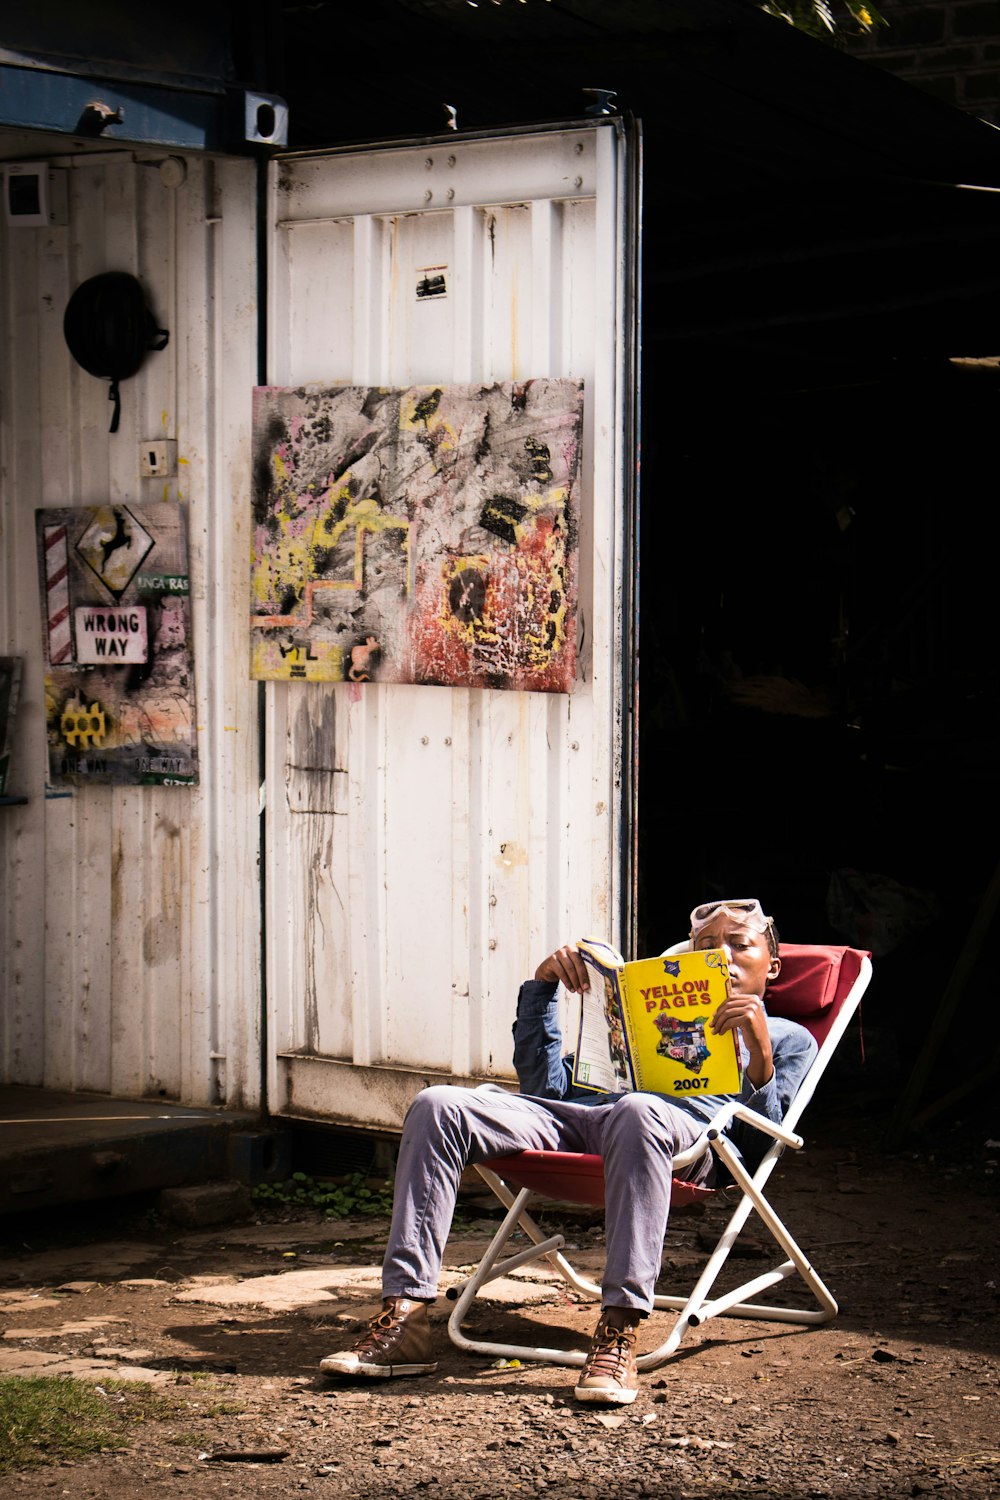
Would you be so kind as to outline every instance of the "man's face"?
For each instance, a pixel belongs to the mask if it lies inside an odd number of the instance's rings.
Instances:
[[[700,929],[694,941],[694,948],[701,950],[719,947],[726,952],[730,970],[731,989],[733,994],[750,994],[763,995],[767,979],[776,977],[781,964],[771,956],[767,932],[756,932],[752,926],[741,923],[726,911],[722,911]]]

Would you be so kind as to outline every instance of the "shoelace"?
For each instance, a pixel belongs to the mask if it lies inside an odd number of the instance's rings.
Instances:
[[[590,1374],[605,1375],[617,1379],[622,1365],[626,1364],[636,1341],[636,1333],[630,1329],[617,1329],[603,1324],[595,1335],[595,1346],[588,1358],[586,1371]]]
[[[404,1320],[393,1307],[384,1310],[369,1321],[367,1333],[363,1336],[357,1348],[362,1348],[372,1345],[379,1348]]]

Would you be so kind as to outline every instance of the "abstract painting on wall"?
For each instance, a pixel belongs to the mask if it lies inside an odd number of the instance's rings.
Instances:
[[[481,386],[257,388],[254,393],[253,559],[251,581],[251,676],[257,679],[413,683],[569,693],[576,665],[577,562],[583,387],[578,380],[538,379]]]
[[[187,540],[184,511],[170,502],[130,503],[37,509],[36,520],[46,673],[45,688],[50,783],[57,784],[131,784],[194,785],[198,779]]]

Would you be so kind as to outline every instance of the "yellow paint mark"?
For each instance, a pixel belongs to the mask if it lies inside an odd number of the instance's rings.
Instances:
[[[179,457],[177,461],[179,465],[188,465],[189,461],[186,457]]]
[[[255,568],[251,582],[251,591],[255,601],[260,604],[265,604],[271,595],[267,584],[267,578],[263,568]]]
[[[490,558],[485,554],[447,559],[441,566],[442,593],[438,621],[443,631],[457,637],[468,649],[479,643],[495,643],[499,638],[495,616],[495,602],[490,584]],[[467,570],[481,573],[487,582],[482,614],[464,620],[452,611],[450,600],[451,585],[457,575]]]
[[[417,429],[437,434],[437,448],[443,452],[455,450],[459,447],[459,437],[455,428],[447,422],[439,409],[428,416],[417,416],[417,409],[426,396],[438,388],[434,386],[420,386],[408,392],[401,403],[399,423],[401,430]]]
[[[255,680],[337,682],[346,681],[347,653],[338,645],[315,641],[304,647],[292,642],[257,637],[254,641],[251,652],[251,678]]]
[[[225,725],[224,724],[223,728],[225,732],[239,732],[239,726]]]
[[[286,535],[292,519],[281,502],[276,513],[286,533],[276,546],[254,560],[252,588],[255,598],[262,605],[283,595],[289,587],[302,592],[303,606],[295,614],[259,615],[251,622],[254,628],[272,628],[282,625],[294,625],[306,628],[312,623],[314,595],[324,591],[361,591],[364,583],[364,551],[366,535],[391,531],[402,532],[401,550],[404,558],[406,594],[412,593],[410,523],[385,514],[371,496],[348,505],[340,520],[333,521],[336,505],[349,499],[349,474],[335,497],[331,495],[329,506],[315,516],[307,530],[295,538]],[[356,530],[352,576],[337,578],[313,578],[312,555],[318,547],[326,548],[335,545],[352,526]],[[275,468],[281,462],[276,455]]]
[[[66,703],[60,719],[60,731],[64,740],[72,747],[84,750],[91,746],[99,749],[104,743],[108,732],[105,712],[99,701],[92,702],[88,709],[82,701],[75,699]]]

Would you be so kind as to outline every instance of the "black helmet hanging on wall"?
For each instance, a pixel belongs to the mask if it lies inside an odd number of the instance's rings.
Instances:
[[[64,314],[64,337],[74,359],[90,374],[110,381],[109,399],[115,403],[109,431],[113,433],[118,429],[120,410],[119,381],[135,375],[147,352],[162,350],[168,342],[169,332],[158,328],[147,306],[142,286],[135,277],[126,272],[106,272],[92,277],[81,283],[71,295]]]

